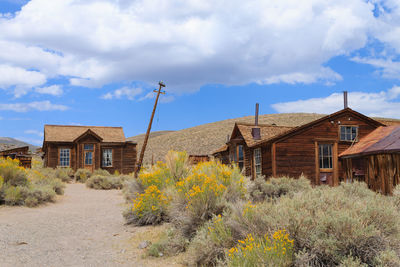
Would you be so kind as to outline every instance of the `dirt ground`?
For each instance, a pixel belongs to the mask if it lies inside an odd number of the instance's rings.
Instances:
[[[0,267],[11,266],[181,266],[179,257],[165,258],[144,258],[144,250],[138,249],[138,245],[141,241],[148,240],[152,242],[156,241],[161,233],[168,226],[148,227],[136,227],[124,225],[122,211],[125,207],[124,200],[119,190],[104,191],[87,189],[84,184],[68,184],[64,196],[59,197],[56,203],[52,203],[35,208],[17,207],[0,207]]]

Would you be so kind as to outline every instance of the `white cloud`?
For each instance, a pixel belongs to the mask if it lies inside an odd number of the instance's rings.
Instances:
[[[400,110],[400,86],[396,86],[386,91],[382,91],[378,93],[354,92],[349,92],[348,97],[348,101],[349,107],[368,116],[383,117],[400,118],[399,110]],[[339,93],[334,93],[327,97],[316,98],[287,102],[277,103],[272,105],[272,108],[281,113],[303,112],[314,113],[321,113],[323,114],[335,112],[343,108],[343,95]]]
[[[35,135],[41,137],[45,136],[43,135],[45,134],[41,131],[35,130],[27,130],[23,132],[26,134]]]
[[[111,92],[109,92],[103,95],[103,96],[100,98],[109,100],[112,99],[125,99],[134,100],[136,97],[137,96],[143,92],[142,88],[134,88],[124,87]]]
[[[47,94],[55,96],[59,96],[63,94],[63,89],[58,85],[51,85],[53,86],[43,87],[39,87],[35,89],[35,93],[36,92],[40,94]]]
[[[29,71],[19,67],[13,67],[8,65],[0,64],[0,89],[7,89],[12,88],[16,97],[19,97],[27,93],[32,87],[36,86],[40,86],[46,82],[46,77],[42,73],[35,71]]]
[[[47,79],[59,75],[67,77],[72,85],[87,87],[99,87],[114,82],[141,81],[150,85],[162,78],[166,83],[167,90],[174,93],[195,91],[206,84],[244,85],[252,82],[263,83],[311,83],[320,81],[330,83],[340,80],[342,76],[323,65],[336,55],[347,55],[353,51],[365,47],[371,34],[376,34],[370,29],[377,23],[373,13],[374,4],[361,0],[315,0],[293,1],[289,0],[273,1],[250,0],[246,1],[232,0],[221,1],[203,0],[172,1],[156,0],[122,1],[118,0],[85,1],[79,0],[31,0],[12,18],[0,18],[0,60],[21,68],[39,70]]]
[[[36,102],[24,103],[0,103],[0,110],[6,110],[18,112],[39,111],[64,111],[68,109],[68,107],[64,105],[53,104],[49,101],[34,101]]]

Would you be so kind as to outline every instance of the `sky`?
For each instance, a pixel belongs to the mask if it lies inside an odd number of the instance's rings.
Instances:
[[[127,137],[145,132],[154,103],[154,90],[160,80],[164,81],[166,94],[161,96],[152,130],[178,130],[220,120],[253,115],[255,103],[260,103],[260,114],[296,112],[332,113],[343,108],[342,90],[349,91],[349,107],[368,116],[400,118],[400,0],[346,0],[250,0],[246,1],[228,0],[134,0],[0,0],[0,136],[16,138],[37,145],[43,143],[43,125],[48,124],[122,126]]]

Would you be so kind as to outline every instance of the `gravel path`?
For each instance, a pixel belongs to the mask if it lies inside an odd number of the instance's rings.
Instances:
[[[130,266],[145,266],[135,250],[138,244],[132,244],[132,234],[142,230],[135,227],[125,226],[121,213],[124,208],[124,202],[121,192],[116,190],[104,191],[87,189],[84,184],[67,184],[65,195],[59,198],[56,203],[51,203],[37,208],[15,207],[0,207],[0,266]]]

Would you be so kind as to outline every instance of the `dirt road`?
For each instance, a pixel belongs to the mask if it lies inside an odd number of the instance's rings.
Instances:
[[[148,266],[138,254],[137,245],[132,238],[139,231],[143,231],[147,228],[140,228],[125,225],[121,214],[124,207],[124,202],[121,192],[116,190],[106,191],[89,190],[83,184],[67,184],[65,195],[59,198],[56,203],[52,203],[35,208],[15,207],[0,207],[0,266],[131,266]]]

